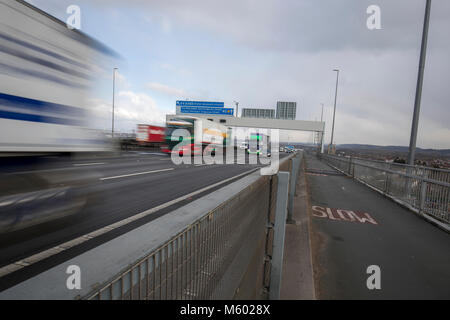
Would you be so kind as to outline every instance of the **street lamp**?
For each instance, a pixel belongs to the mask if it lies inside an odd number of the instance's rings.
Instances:
[[[116,70],[119,69],[115,67],[114,69],[113,67],[113,92],[112,109],[112,139],[114,136],[114,113],[115,91],[115,78]]]
[[[334,104],[333,120],[332,125],[332,130],[331,141],[330,145],[333,150],[334,127],[335,123],[335,114],[336,108],[337,94],[338,86],[339,74],[340,70],[338,69],[334,69],[333,71],[337,72],[336,81],[335,97]],[[329,148],[329,154],[330,152],[330,146]]]
[[[414,108],[413,118],[411,130],[410,142],[408,158],[408,165],[414,165],[415,159],[416,144],[418,127],[419,116],[421,100],[422,91],[423,79],[425,64],[426,54],[429,23],[431,4],[431,0],[427,0],[426,4],[424,21],[422,37],[421,49],[420,54],[418,76],[417,80],[416,89]]]
[[[238,117],[238,108],[239,102],[235,101],[234,102],[236,105],[236,117]]]
[[[320,153],[323,153],[323,143],[324,133],[325,127],[321,133],[320,140]],[[325,104],[321,103],[322,108],[321,111],[321,120],[319,121],[323,122],[323,113],[324,105]]]
[[[323,111],[324,105],[325,104],[321,103],[322,108],[321,109],[321,122],[323,122]]]

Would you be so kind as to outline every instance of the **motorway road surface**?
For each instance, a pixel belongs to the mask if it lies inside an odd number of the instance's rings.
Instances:
[[[0,234],[0,267],[6,266],[37,253],[121,220],[208,186],[243,173],[262,165],[239,164],[197,165],[175,165],[167,155],[149,152],[130,152],[118,157],[87,159],[74,161],[57,159],[49,163],[44,163],[38,170],[59,171],[76,174],[86,172],[96,173],[96,182],[87,186],[85,190],[88,195],[88,201],[84,208],[74,217],[6,234]],[[5,289],[85,251],[171,211],[222,186],[222,185],[158,211],[131,223],[102,235],[15,272],[11,273],[0,278],[0,291]],[[13,168],[14,172],[25,168]],[[287,155],[281,153],[280,158]]]
[[[342,175],[312,155],[306,155],[306,162],[312,221],[312,240],[316,295],[318,299],[450,299],[450,234],[440,229],[389,199],[358,182]],[[371,287],[377,284],[374,271],[366,269],[373,264],[380,268],[379,279],[380,288],[368,289],[367,281]]]

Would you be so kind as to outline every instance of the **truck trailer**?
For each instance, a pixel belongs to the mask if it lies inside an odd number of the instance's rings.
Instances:
[[[159,148],[164,144],[165,140],[165,134],[166,128],[161,126],[142,124],[138,124],[137,127],[136,140],[139,145],[148,147]]]
[[[84,186],[98,180],[98,173],[93,170],[84,170],[81,174],[70,170],[57,170],[51,166],[54,161],[65,161],[61,154],[86,153],[112,150],[103,133],[89,128],[88,121],[93,117],[86,104],[96,75],[100,67],[98,62],[105,57],[112,58],[117,56],[113,51],[76,29],[71,29],[63,22],[22,0],[0,0],[0,232],[10,232],[74,215],[80,211],[90,196]],[[47,166],[46,170],[39,170],[43,164]]]
[[[202,154],[205,148],[210,147],[213,154],[216,148],[224,148],[227,143],[227,127],[215,122],[203,118],[188,116],[173,116],[166,123],[166,143],[163,151],[169,154],[175,152],[181,155],[189,154],[192,155],[198,155]],[[182,138],[177,135],[177,129],[184,129],[188,135]]]
[[[91,93],[96,73],[100,69],[98,63],[99,59],[115,57],[115,53],[102,44],[76,29],[71,29],[63,22],[22,0],[0,0],[0,156],[6,154],[67,153],[97,151],[105,151],[110,148],[100,132],[88,128],[88,121],[93,116],[87,106],[87,101]]]

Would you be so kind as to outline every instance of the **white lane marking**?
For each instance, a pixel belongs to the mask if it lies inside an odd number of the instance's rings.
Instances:
[[[135,215],[109,225],[74,239],[73,239],[49,249],[38,253],[0,268],[0,278],[8,274],[16,271],[44,259],[73,247],[107,232],[112,230],[149,215],[153,213],[175,204],[196,195],[218,186],[232,180],[248,174],[259,169],[260,168],[254,168],[245,172],[221,181],[185,195]]]
[[[8,173],[11,174],[23,174],[51,172],[59,171],[63,171],[67,170],[74,169],[73,167],[79,167],[92,165],[96,165],[107,164],[105,163],[90,163],[84,164],[80,163],[82,164],[72,164],[72,167],[64,167],[48,169],[42,169],[25,171],[11,172]]]
[[[166,156],[166,154],[164,153],[148,152],[141,152],[137,154],[152,155]]]
[[[0,208],[2,206],[6,206],[11,204],[14,202],[11,200],[9,201],[0,202]]]
[[[62,168],[44,169],[34,170],[26,171],[10,172],[7,174],[26,174],[42,172],[47,172],[60,171],[64,171],[69,169],[73,169],[73,167],[62,167]]]
[[[73,166],[87,166],[94,165],[98,165],[107,164],[104,162],[99,162],[97,163],[83,163],[73,164]]]
[[[100,178],[100,180],[104,180],[115,179],[120,178],[133,176],[140,175],[148,174],[153,173],[161,172],[174,170],[174,168],[166,168],[168,169],[163,169],[150,171],[135,173],[123,175],[108,177]]]

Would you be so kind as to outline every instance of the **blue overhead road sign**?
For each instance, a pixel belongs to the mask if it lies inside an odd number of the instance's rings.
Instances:
[[[229,115],[233,115],[234,111],[234,109],[230,108],[210,107],[183,107],[183,105],[180,109],[181,113],[189,113],[208,114]]]
[[[196,107],[210,107],[223,108],[224,106],[224,102],[217,102],[199,101],[176,101],[176,106]]]

